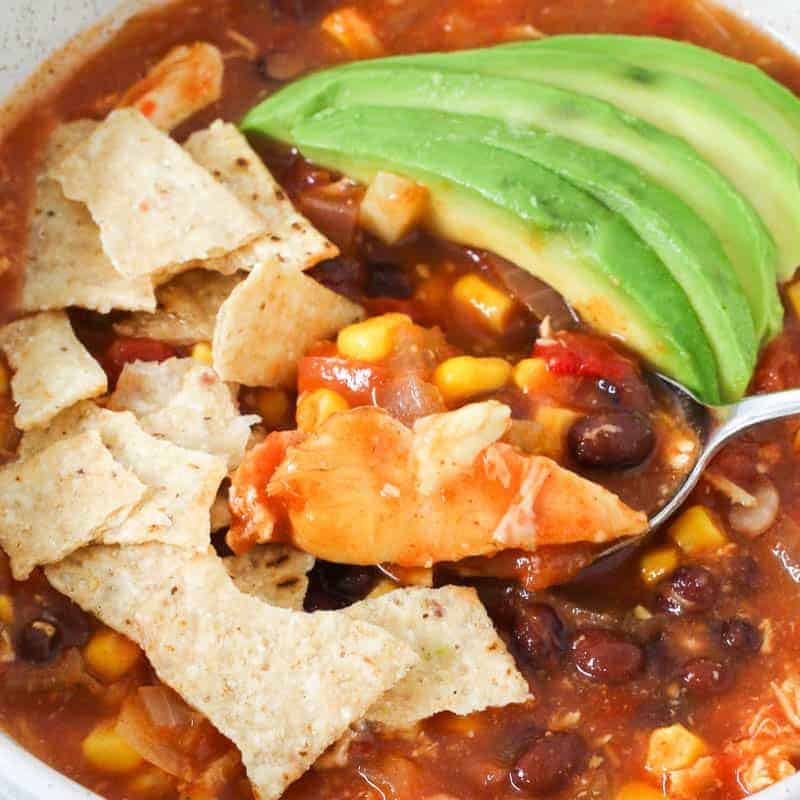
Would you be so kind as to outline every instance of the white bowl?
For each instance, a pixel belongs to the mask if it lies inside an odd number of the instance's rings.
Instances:
[[[46,89],[72,70],[86,54],[100,47],[127,18],[137,11],[162,5],[169,0],[53,0],[0,0],[0,98],[10,95],[25,80],[25,91],[15,92],[0,116],[0,135],[18,113],[24,110],[26,95]],[[45,765],[0,732],[0,800],[102,800]],[[721,0],[721,4],[729,7],[772,33],[790,47],[800,52],[800,2],[796,0]],[[758,800],[800,800],[800,774],[758,794]],[[36,70],[44,59],[61,47],[46,71]]]

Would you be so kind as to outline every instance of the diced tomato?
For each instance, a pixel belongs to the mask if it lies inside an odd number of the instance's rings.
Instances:
[[[328,388],[342,395],[353,406],[373,404],[377,389],[387,381],[389,376],[384,368],[368,363],[336,357],[308,356],[299,361],[298,373],[298,393],[324,388]]]
[[[572,332],[558,333],[555,339],[538,340],[534,348],[534,355],[544,359],[550,372],[557,374],[607,379],[616,382],[621,381],[637,372],[632,362],[618,353],[613,347],[603,340],[589,335]]]
[[[112,385],[116,383],[125,365],[136,361],[159,362],[167,360],[177,354],[175,348],[159,340],[126,337],[115,339],[109,346],[101,360],[104,368]]]

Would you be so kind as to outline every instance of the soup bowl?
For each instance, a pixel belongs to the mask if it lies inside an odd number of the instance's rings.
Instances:
[[[90,55],[102,47],[126,20],[138,12],[168,4],[168,0],[66,0],[4,0],[0,6],[0,98],[7,98],[0,106],[4,112],[0,117],[0,136],[35,99],[67,77]],[[0,732],[0,800],[100,800],[102,799],[44,764],[8,737]],[[795,0],[720,0],[720,4],[736,12],[757,26],[769,32],[790,48],[800,52],[800,4]],[[761,800],[798,800],[800,796],[800,773],[754,796]]]

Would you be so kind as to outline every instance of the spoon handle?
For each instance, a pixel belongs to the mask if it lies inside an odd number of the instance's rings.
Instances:
[[[657,529],[667,520],[688,497],[698,482],[704,470],[712,459],[728,441],[740,433],[759,424],[800,414],[800,388],[786,391],[748,397],[735,404],[714,408],[712,412],[715,424],[695,465],[680,488],[667,505],[651,518],[649,526],[650,531]]]

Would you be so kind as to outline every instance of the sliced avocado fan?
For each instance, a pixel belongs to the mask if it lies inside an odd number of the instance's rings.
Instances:
[[[428,226],[447,238],[496,251],[550,283],[598,330],[620,337],[659,369],[711,403],[739,399],[753,372],[758,346],[781,329],[782,310],[775,279],[789,277],[800,262],[800,174],[795,156],[800,150],[800,101],[758,70],[688,44],[610,36],[570,36],[446,54],[420,54],[349,64],[299,80],[252,110],[241,124],[246,132],[295,144],[307,157],[366,181],[378,170],[397,171],[427,185],[432,195]],[[645,288],[657,284],[659,296],[683,297],[682,322]],[[637,268],[623,245],[635,247]],[[523,172],[498,175],[499,167]]]
[[[322,108],[365,104],[379,106],[428,108],[463,114],[473,114],[506,122],[513,131],[536,130],[557,134],[587,147],[604,152],[587,154],[591,160],[608,160],[608,153],[638,170],[626,170],[631,181],[651,186],[658,193],[669,190],[696,214],[715,235],[714,241],[704,232],[708,245],[695,252],[696,267],[702,270],[704,261],[718,262],[720,242],[746,296],[758,342],[767,340],[781,330],[783,311],[775,281],[776,250],[771,238],[759,217],[745,199],[685,142],[595,99],[529,81],[406,66],[381,67],[378,61],[372,67],[355,70],[329,70],[291,85],[247,116],[244,127],[278,138],[288,138],[295,122]],[[731,281],[723,270],[726,285]]]
[[[292,139],[298,149],[314,161],[366,182],[383,169],[411,177],[430,188],[429,226],[440,235],[454,241],[491,250],[531,271],[562,293],[589,325],[602,332],[619,338],[650,361],[655,368],[671,376],[711,404],[720,401],[715,359],[701,324],[681,286],[623,218],[554,173],[514,152],[449,131],[450,115],[403,109],[363,107],[324,111],[294,125]]]

